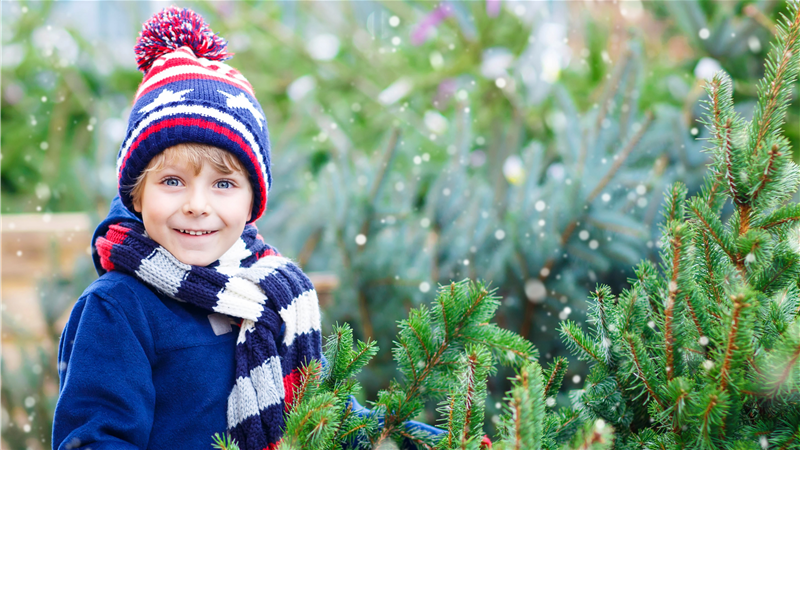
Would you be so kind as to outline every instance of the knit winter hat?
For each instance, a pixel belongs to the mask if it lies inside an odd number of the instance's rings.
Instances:
[[[257,220],[266,208],[268,190],[271,184],[269,135],[265,115],[254,95],[252,87],[242,74],[221,62],[233,56],[226,51],[227,42],[213,33],[200,15],[190,10],[171,7],[160,11],[144,24],[135,47],[138,67],[145,74],[136,94],[125,137],[117,159],[117,170],[120,198],[129,210],[134,210],[130,193],[137,178],[148,165],[152,158],[169,147],[184,143],[198,143],[219,147],[235,155],[248,172],[254,195],[254,199],[250,222]]]

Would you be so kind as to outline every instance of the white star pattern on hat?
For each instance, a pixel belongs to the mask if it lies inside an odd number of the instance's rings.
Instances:
[[[191,89],[182,90],[178,92],[174,92],[168,89],[165,89],[149,104],[140,109],[138,113],[146,113],[162,105],[172,102],[184,100],[184,95],[194,90]]]
[[[249,110],[257,120],[261,129],[263,129],[263,125],[262,121],[266,121],[265,117],[260,113],[243,92],[236,97],[221,90],[217,91],[227,97],[227,108],[243,108]]]

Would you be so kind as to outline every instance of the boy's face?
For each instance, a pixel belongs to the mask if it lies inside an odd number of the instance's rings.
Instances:
[[[182,262],[197,266],[206,266],[220,258],[240,237],[252,211],[253,194],[249,178],[245,173],[236,171],[230,174],[225,174],[206,161],[197,176],[190,165],[168,160],[162,169],[147,173],[140,199],[132,204],[141,214],[147,234]]]

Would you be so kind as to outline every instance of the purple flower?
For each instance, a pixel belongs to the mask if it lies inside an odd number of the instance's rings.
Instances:
[[[489,16],[493,18],[499,14],[501,5],[501,0],[486,0],[486,11]]]
[[[444,106],[449,99],[454,95],[458,88],[458,81],[455,79],[449,78],[451,79],[446,79],[441,82],[438,87],[437,93],[434,100],[440,106]]]
[[[434,28],[445,19],[453,14],[453,8],[446,2],[442,2],[419,23],[411,34],[411,43],[414,45],[420,45],[426,41]]]

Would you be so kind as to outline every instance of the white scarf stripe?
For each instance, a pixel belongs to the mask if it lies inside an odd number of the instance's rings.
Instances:
[[[289,346],[293,343],[295,338],[299,335],[321,329],[320,314],[318,308],[318,299],[315,290],[311,289],[297,297],[286,307],[280,310],[279,314],[286,324],[286,328],[284,336],[284,345]]]
[[[236,274],[241,268],[240,263],[251,255],[250,251],[245,242],[240,236],[229,250],[225,252],[219,260],[219,264],[216,268],[217,271],[225,275],[231,276]]]
[[[248,418],[260,414],[269,406],[282,403],[284,398],[283,377],[279,357],[272,357],[263,364],[253,368],[247,378],[243,377],[238,378],[229,396],[227,414],[228,425],[231,429]]]
[[[232,276],[226,284],[224,289],[218,293],[218,300],[213,311],[235,317],[256,321],[261,315],[267,298],[263,291],[254,283],[240,276]]]
[[[256,283],[271,275],[276,271],[292,262],[292,261],[282,256],[271,255],[265,256],[260,259],[254,264],[246,269],[242,269],[238,275]]]
[[[140,279],[173,297],[177,295],[179,287],[192,267],[177,260],[171,253],[159,246],[148,258],[142,260],[136,274]]]

